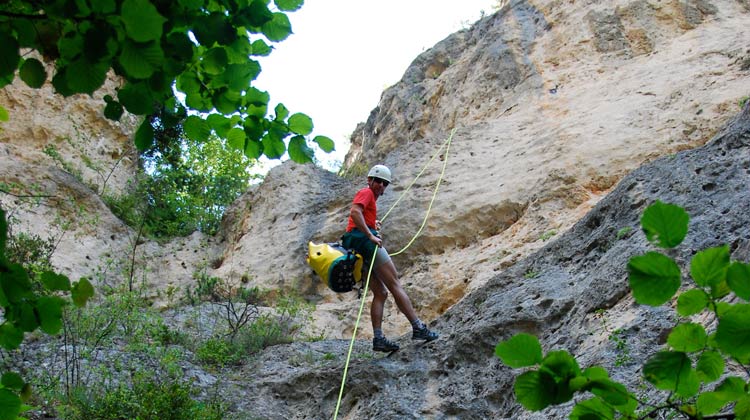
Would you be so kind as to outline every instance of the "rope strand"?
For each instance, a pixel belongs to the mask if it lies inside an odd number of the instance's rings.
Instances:
[[[365,291],[362,296],[357,318],[354,327],[351,340],[349,346],[347,355],[339,393],[334,416],[334,420],[337,419],[338,414],[347,376],[348,369],[357,331],[364,305],[367,296],[367,292],[371,275],[374,265],[375,258],[377,254],[378,246],[376,245],[372,256],[365,284]]]
[[[440,153],[445,146],[446,148],[445,157],[442,169],[422,224],[417,232],[407,244],[406,246],[397,252],[389,255],[393,256],[397,255],[405,251],[416,239],[421,233],[426,224],[440,185],[446,170],[448,158],[448,154],[453,136],[456,131],[455,127],[448,138],[419,173],[385,214],[381,222],[385,220],[390,213],[396,206],[416,182],[430,164]],[[376,245],[370,264],[365,284],[364,292],[362,296],[358,313],[355,323],[347,354],[339,393],[334,415],[333,420],[337,419],[342,399],[353,347],[356,338],[356,334],[363,310],[376,255],[379,247]]]

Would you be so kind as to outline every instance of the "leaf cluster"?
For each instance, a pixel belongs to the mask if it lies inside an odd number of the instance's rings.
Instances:
[[[629,282],[636,303],[658,306],[668,303],[677,295],[676,311],[683,318],[707,312],[715,318],[715,330],[709,331],[701,324],[684,321],[675,326],[667,338],[668,348],[652,355],[642,366],[643,378],[659,390],[670,391],[667,400],[659,406],[644,406],[621,384],[611,381],[602,367],[593,367],[581,371],[573,357],[566,351],[553,351],[544,356],[537,337],[521,333],[497,345],[496,354],[505,364],[514,368],[537,367],[517,376],[514,389],[517,400],[527,409],[536,411],[571,400],[575,392],[590,392],[593,397],[577,403],[570,415],[571,419],[589,419],[638,418],[636,411],[639,407],[650,412],[642,419],[661,411],[667,411],[693,419],[707,418],[750,418],[750,385],[747,377],[725,376],[729,362],[746,366],[750,361],[750,303],[729,304],[726,298],[732,294],[745,302],[750,300],[750,264],[730,261],[729,247],[725,245],[700,251],[691,258],[689,273],[694,287],[676,295],[682,284],[682,273],[676,262],[669,256],[655,251],[631,258],[628,264]],[[682,243],[688,231],[689,215],[680,207],[658,201],[644,211],[641,223],[645,235],[652,244],[661,248],[673,248]]]
[[[60,292],[70,294],[75,305],[82,306],[92,297],[94,291],[90,282],[85,278],[73,283],[65,276],[49,271],[41,272],[40,277],[45,290],[42,294],[35,292],[28,273],[21,264],[10,262],[7,257],[7,224],[4,211],[0,208],[0,305],[3,310],[3,320],[0,326],[0,347],[7,350],[17,349],[23,340],[25,333],[39,329],[48,334],[57,334],[62,327],[62,312],[65,305],[69,304],[69,300],[60,296]],[[15,419],[22,410],[29,409],[22,403],[32,395],[30,388],[17,373],[6,372],[0,380],[0,420]]]
[[[16,74],[30,87],[39,88],[49,79],[56,92],[67,97],[79,93],[92,94],[103,85],[110,71],[125,81],[115,95],[105,95],[104,116],[118,121],[125,111],[135,115],[149,116],[158,112],[164,116],[163,121],[168,128],[185,118],[184,133],[193,140],[205,141],[212,132],[252,159],[260,157],[280,158],[286,151],[295,162],[310,162],[313,154],[306,137],[313,132],[313,121],[303,113],[291,114],[283,104],[276,105],[273,116],[269,114],[270,95],[252,86],[262,68],[254,58],[270,54],[273,48],[269,43],[283,41],[293,32],[287,14],[300,8],[304,0],[274,0],[272,7],[269,0],[95,0],[53,0],[41,2],[30,0],[10,0],[0,4],[0,88],[12,82]],[[135,143],[139,150],[146,150],[153,142],[155,131],[147,117],[136,132]],[[317,136],[311,140],[327,153],[334,149],[333,141],[325,136]],[[43,61],[54,61],[54,73],[50,79]],[[28,49],[38,52],[40,59],[20,54]],[[5,110],[0,109],[0,119],[7,116]]]

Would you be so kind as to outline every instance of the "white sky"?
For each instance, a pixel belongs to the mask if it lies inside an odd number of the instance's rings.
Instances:
[[[307,0],[300,10],[288,14],[294,33],[285,40],[274,45],[275,49],[269,57],[261,58],[262,71],[254,86],[270,93],[272,106],[279,102],[284,103],[291,113],[302,112],[311,117],[315,125],[313,135],[325,135],[336,142],[336,151],[329,155],[319,152],[315,156],[328,168],[343,160],[349,145],[349,137],[358,123],[366,121],[370,111],[377,106],[381,93],[388,87],[398,82],[409,65],[418,55],[449,35],[463,28],[468,28],[484,14],[491,14],[496,0]]]

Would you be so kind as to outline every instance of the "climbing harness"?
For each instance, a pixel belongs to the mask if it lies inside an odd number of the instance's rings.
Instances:
[[[417,232],[407,244],[404,248],[395,253],[390,254],[391,256],[400,254],[408,248],[421,233],[427,221],[439,187],[446,170],[448,158],[448,153],[456,128],[454,128],[448,138],[436,153],[424,167],[405,190],[401,194],[394,204],[390,208],[386,213],[381,220],[382,223],[424,172],[429,165],[440,153],[445,146],[446,149],[443,167],[437,182],[436,187],[421,226]],[[337,419],[338,414],[343,395],[349,365],[358,327],[366,298],[370,280],[378,247],[376,246],[370,262],[369,269],[366,277],[364,289],[366,291],[362,295],[359,309],[348,350],[343,373],[337,402],[333,419]]]

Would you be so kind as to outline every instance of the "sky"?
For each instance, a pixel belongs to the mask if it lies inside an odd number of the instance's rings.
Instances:
[[[281,101],[292,113],[301,112],[311,117],[314,123],[313,135],[325,135],[336,142],[336,152],[329,154],[317,150],[316,157],[326,169],[337,170],[349,147],[349,137],[358,123],[366,121],[370,111],[377,106],[381,93],[388,87],[399,81],[411,62],[420,54],[451,34],[463,28],[468,28],[484,14],[492,14],[496,0],[307,0],[300,10],[288,14],[294,32],[287,39],[274,45],[274,50],[269,56],[259,59],[262,70],[254,86],[270,93],[272,106]]]

